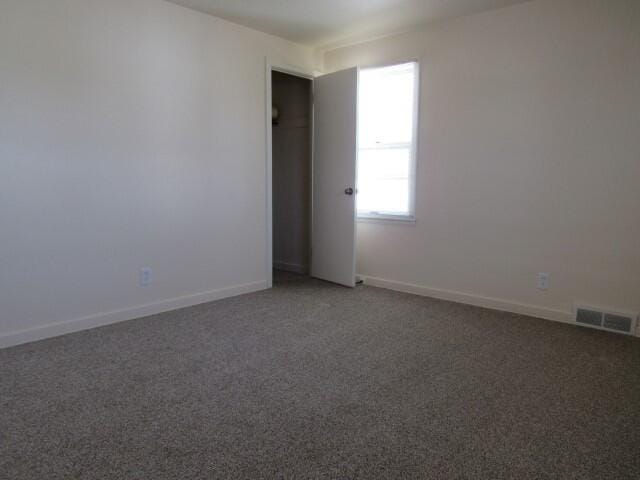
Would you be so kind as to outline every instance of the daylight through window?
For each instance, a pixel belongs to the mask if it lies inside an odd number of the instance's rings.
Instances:
[[[359,218],[372,218],[410,220],[414,219],[415,170],[418,73],[418,63],[412,62],[387,67],[366,69],[361,70],[359,83],[358,142],[358,186],[357,209]]]

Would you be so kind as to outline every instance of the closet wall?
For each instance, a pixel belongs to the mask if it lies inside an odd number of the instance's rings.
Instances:
[[[273,256],[275,269],[292,271],[300,273],[308,273],[310,259],[311,179],[311,81],[279,72],[273,72],[272,83],[273,104],[279,110],[279,115],[273,126]]]

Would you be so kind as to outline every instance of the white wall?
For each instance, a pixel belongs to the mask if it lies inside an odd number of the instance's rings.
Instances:
[[[539,0],[431,26],[420,32],[401,35],[328,52],[325,57],[326,71],[419,58],[422,72],[417,191],[417,225],[358,224],[358,271],[364,275],[414,285],[414,290],[566,320],[575,300],[640,311],[640,2],[634,0]],[[537,272],[551,273],[551,289],[545,293],[536,289]]]
[[[0,346],[265,287],[266,283],[265,200],[265,55],[277,62],[312,69],[315,54],[306,48],[158,0],[1,0],[0,5]],[[154,268],[154,284],[147,289],[138,286],[138,271],[143,265]]]

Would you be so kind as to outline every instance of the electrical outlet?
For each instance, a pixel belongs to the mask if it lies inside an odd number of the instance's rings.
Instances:
[[[549,288],[549,283],[550,277],[549,273],[542,272],[538,274],[538,289],[541,290],[548,290]]]
[[[143,267],[140,271],[140,286],[145,287],[147,287],[151,285],[152,281],[152,276],[153,272],[151,268],[149,267]]]

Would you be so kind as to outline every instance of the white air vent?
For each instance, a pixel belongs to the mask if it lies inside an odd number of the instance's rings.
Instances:
[[[579,325],[597,329],[632,335],[635,333],[638,315],[634,313],[614,311],[596,307],[580,306],[576,305],[575,310],[575,322]]]

